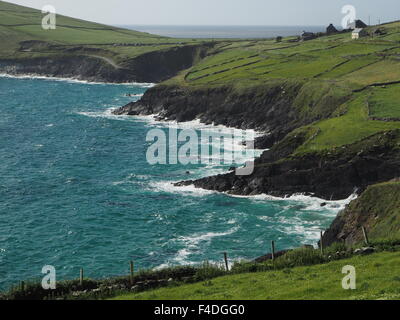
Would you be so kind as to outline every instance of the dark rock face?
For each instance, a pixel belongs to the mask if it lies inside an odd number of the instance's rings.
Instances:
[[[26,74],[31,74],[43,76],[66,78],[72,78],[82,80],[105,82],[127,82],[131,80],[133,76],[129,70],[121,69],[117,69],[101,60],[92,57],[71,55],[72,56],[38,58],[26,60],[4,60],[0,61],[0,71],[13,75]]]
[[[186,46],[152,52],[141,55],[123,63],[121,66],[115,67],[109,63],[104,59],[89,55],[97,52],[87,52],[88,54],[80,54],[79,51],[84,49],[79,47],[65,50],[65,56],[52,56],[40,58],[26,59],[17,59],[0,60],[0,72],[4,72],[15,75],[24,74],[32,74],[44,76],[68,78],[100,82],[112,82],[116,83],[135,82],[160,82],[174,76],[179,72],[192,66],[192,65],[198,57],[203,57],[212,44],[206,44],[199,46]],[[26,45],[26,43],[22,43],[21,46]],[[78,52],[74,53],[75,48]]]
[[[282,138],[289,132],[303,123],[312,120],[308,119],[301,119],[298,111],[292,104],[301,87],[300,83],[281,83],[273,86],[261,86],[238,91],[229,86],[208,88],[200,87],[195,89],[175,86],[160,85],[147,91],[141,100],[127,105],[115,111],[114,114],[137,115],[143,115],[158,114],[159,120],[175,120],[180,122],[198,119],[207,124],[223,125],[243,129],[254,129],[270,133],[258,139],[258,147],[263,148],[271,147],[274,143]]]
[[[233,172],[227,174],[204,178],[199,180],[182,182],[177,185],[195,185],[196,187],[241,195],[267,194],[281,197],[299,193],[316,196],[321,198],[334,200],[345,199],[356,191],[362,192],[368,185],[386,181],[398,176],[400,172],[400,150],[392,142],[399,138],[399,130],[393,132],[374,136],[361,142],[329,154],[310,153],[303,156],[294,156],[274,161],[269,161],[268,156],[273,150],[265,152],[260,159],[256,160],[254,173],[249,176],[238,176]],[[382,144],[375,144],[377,140]],[[360,153],[360,148],[364,149]]]
[[[213,43],[207,43],[200,46],[186,46],[146,53],[131,60],[124,64],[125,68],[132,71],[130,72],[136,76],[136,82],[148,82],[157,83],[173,77],[180,71],[191,67],[196,60],[204,58],[206,56],[208,49],[212,48]]]

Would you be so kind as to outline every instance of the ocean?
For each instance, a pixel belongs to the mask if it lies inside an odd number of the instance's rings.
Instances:
[[[184,26],[146,25],[119,25],[122,27],[129,29],[153,34],[162,36],[180,38],[274,38],[278,36],[286,37],[289,36],[300,35],[303,31],[312,32],[325,32],[327,26]]]
[[[150,165],[145,158],[149,143],[145,141],[147,133],[154,128],[165,130],[173,125],[179,130],[194,128],[198,130],[217,130],[194,121],[180,125],[158,122],[150,117],[113,116],[111,110],[138,98],[151,86],[147,84],[122,85],[87,83],[69,80],[1,77],[0,81],[0,289],[6,289],[22,280],[40,278],[43,265],[53,265],[57,270],[57,279],[70,279],[79,277],[79,268],[84,268],[86,277],[100,278],[128,274],[130,259],[135,261],[136,269],[159,268],[170,265],[198,264],[205,260],[221,263],[225,250],[230,259],[252,259],[269,252],[270,241],[275,239],[278,250],[309,244],[316,245],[320,229],[327,228],[338,212],[349,200],[332,202],[298,195],[285,199],[274,198],[264,195],[249,197],[236,197],[189,187],[174,187],[173,182],[207,176],[223,172],[228,167],[217,163],[184,165]],[[321,207],[321,202],[327,202],[327,206]]]

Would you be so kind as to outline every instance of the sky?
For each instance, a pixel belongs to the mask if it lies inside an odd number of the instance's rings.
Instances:
[[[318,26],[330,24],[340,25],[344,15],[341,11],[344,5],[353,5],[356,9],[358,19],[363,19],[367,24],[370,18],[371,24],[377,24],[379,18],[382,23],[400,19],[400,0],[262,0],[7,0],[13,3],[40,9],[45,5],[53,5],[56,9],[57,13],[81,19],[114,25],[253,25]]]

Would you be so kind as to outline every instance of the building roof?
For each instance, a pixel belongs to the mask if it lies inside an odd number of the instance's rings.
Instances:
[[[327,29],[336,30],[338,29],[331,23],[327,28]]]
[[[364,28],[368,26],[361,20],[355,20],[355,21],[349,24],[348,27],[351,29]]]
[[[314,36],[315,34],[311,32],[302,31],[304,32],[300,35],[305,36]]]
[[[365,29],[361,28],[357,28],[353,30],[353,33],[359,33],[363,31]]]

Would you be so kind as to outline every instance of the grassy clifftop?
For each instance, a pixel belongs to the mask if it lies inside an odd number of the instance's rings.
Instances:
[[[297,151],[305,152],[338,147],[353,143],[378,132],[400,128],[400,110],[398,103],[400,88],[400,21],[368,28],[369,36],[353,41],[349,32],[328,36],[322,36],[314,40],[302,42],[293,42],[293,38],[287,38],[280,42],[273,40],[251,40],[238,43],[218,43],[207,57],[192,67],[166,83],[189,87],[214,87],[231,85],[238,90],[245,87],[257,87],[264,84],[276,83],[282,86],[288,81],[306,84],[294,102],[294,109],[310,118],[321,110],[321,106],[329,105],[330,100],[338,100],[337,97],[347,97],[346,101],[335,105],[334,113],[330,107],[319,115],[321,119],[302,129],[313,133]],[[379,35],[373,33],[378,27],[385,34]],[[282,96],[292,93],[283,91]]]
[[[56,30],[44,30],[41,25],[44,15],[41,11],[0,1],[0,58],[9,58],[11,54],[21,57],[44,56],[50,54],[62,53],[64,50],[79,46],[81,46],[81,50],[93,48],[102,49],[100,55],[112,57],[117,62],[128,57],[134,57],[141,54],[152,51],[182,45],[185,41],[153,35],[146,33],[123,29],[81,20],[59,15],[57,15],[57,26]],[[43,41],[30,46],[27,41]],[[21,51],[21,42],[26,42],[24,46]]]
[[[240,82],[243,84],[266,81],[272,79],[316,79],[320,81],[329,80],[336,82],[342,82],[355,88],[360,88],[376,82],[399,80],[399,67],[400,37],[400,21],[378,27],[385,30],[385,34],[362,38],[356,41],[352,40],[350,33],[345,33],[328,36],[323,36],[310,41],[300,42],[293,42],[293,38],[285,38],[281,43],[274,40],[251,40],[239,42],[221,42],[208,57],[174,80],[189,85],[214,85]],[[370,27],[366,29],[372,33],[377,27]]]

